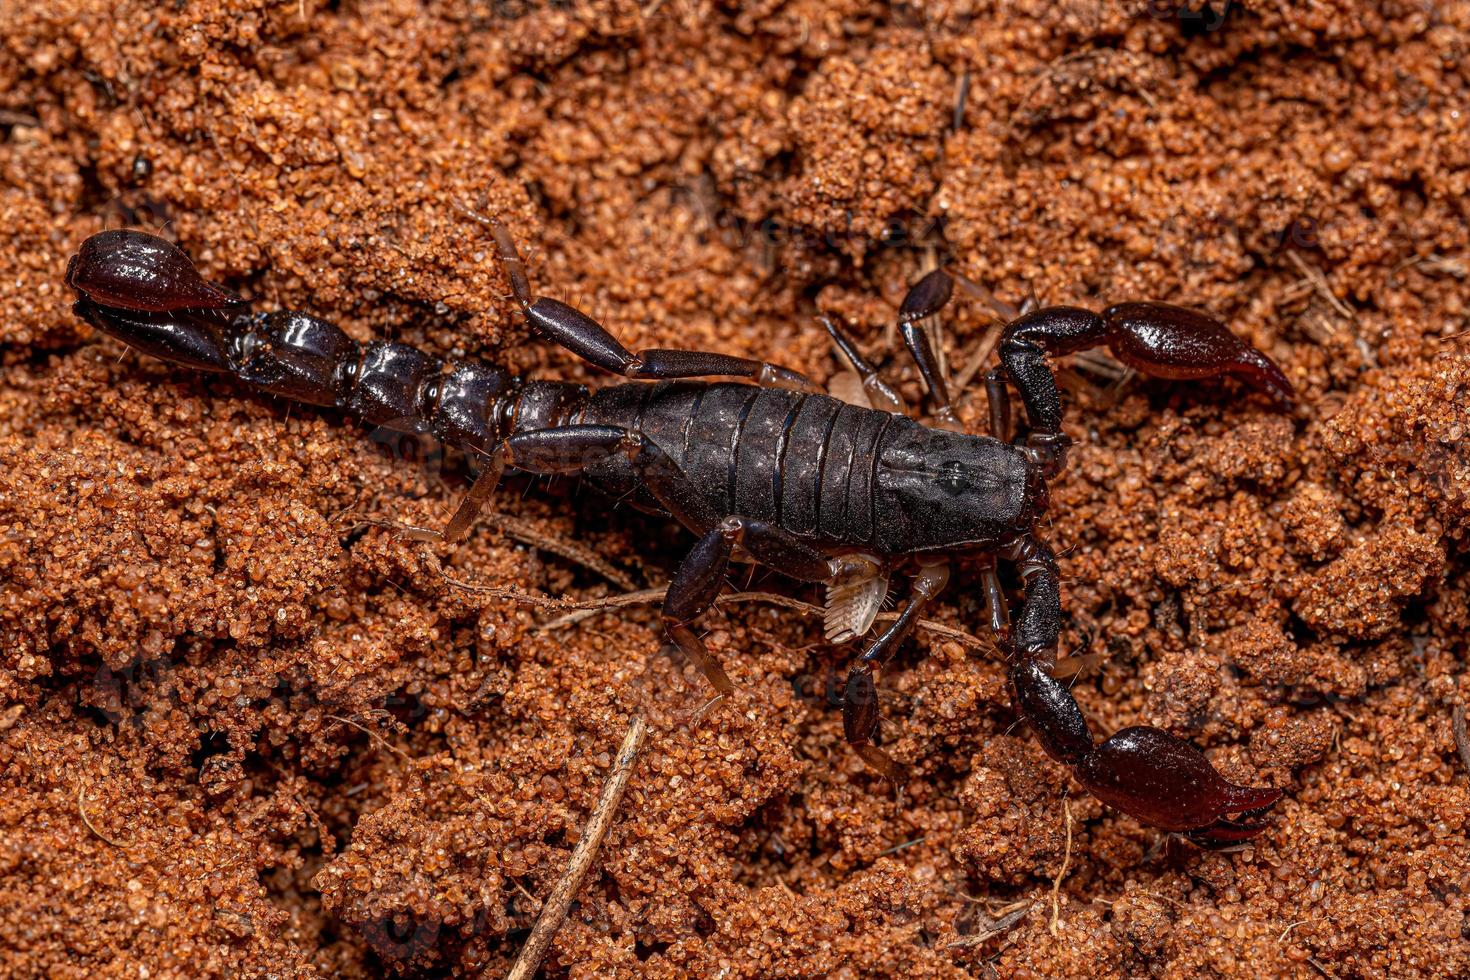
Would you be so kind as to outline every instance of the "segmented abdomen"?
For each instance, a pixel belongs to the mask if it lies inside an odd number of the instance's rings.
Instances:
[[[622,426],[637,431],[654,442],[682,472],[699,525],[711,526],[727,515],[737,515],[768,522],[815,542],[852,547],[872,546],[875,538],[875,468],[884,431],[894,424],[913,424],[897,416],[852,406],[829,397],[738,383],[681,383],[619,385],[594,392],[574,421]],[[618,457],[588,468],[586,476],[594,485],[615,497],[630,498],[646,507],[658,505],[644,490],[632,465]]]

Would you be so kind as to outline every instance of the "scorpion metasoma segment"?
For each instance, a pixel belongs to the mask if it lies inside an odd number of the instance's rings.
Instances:
[[[298,311],[256,313],[230,291],[202,279],[184,253],[158,236],[113,230],[88,238],[66,269],[79,317],[141,352],[195,369],[229,374],[250,386],[300,402],[338,408],[372,426],[428,435],[489,461],[442,532],[412,529],[417,536],[455,541],[466,533],[507,466],[537,474],[578,474],[613,497],[676,519],[699,537],[668,588],[662,614],[668,635],[723,698],[735,688],[693,627],[724,584],[731,556],[755,560],[796,579],[827,584],[827,634],[838,641],[867,634],[896,570],[913,573],[912,593],[890,626],[866,644],[847,677],[843,707],[846,738],[872,768],[898,782],[903,772],[873,741],[880,720],[874,679],[948,580],[951,555],[977,556],[991,626],[1004,641],[1016,705],[1048,751],[1095,796],[1149,824],[1212,846],[1250,838],[1280,791],[1230,784],[1192,745],[1156,727],[1130,727],[1098,743],[1066,685],[1053,677],[1061,619],[1057,561],[1033,528],[1046,506],[1048,481],[1065,469],[1067,450],[1059,391],[1044,358],[1105,344],[1127,365],[1169,379],[1234,374],[1287,409],[1293,400],[1291,385],[1275,364],[1207,315],[1158,303],[1125,303],[1097,313],[1068,306],[1009,314],[999,347],[1001,366],[986,377],[992,436],[960,433],[934,350],[921,322],[948,303],[957,277],[941,269],[919,280],[901,305],[900,327],[934,407],[934,426],[903,415],[903,403],[835,322],[825,325],[861,380],[869,406],[839,402],[793,371],[769,363],[713,353],[658,349],[632,353],[589,316],[559,301],[534,295],[509,234],[487,219],[519,308],[534,328],[578,356],[631,382],[601,387],[519,379],[498,367],[469,363],[452,366],[399,342],[358,343],[332,324]],[[1024,587],[1021,605],[1012,623],[995,559],[1013,562]],[[1027,424],[1012,437],[1007,385],[1019,391]],[[687,379],[734,376],[754,383]]]

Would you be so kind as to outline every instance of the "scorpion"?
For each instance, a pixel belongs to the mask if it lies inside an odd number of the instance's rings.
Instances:
[[[1068,452],[1060,391],[1045,358],[1105,345],[1128,367],[1173,380],[1232,375],[1289,411],[1294,389],[1277,364],[1206,314],[1163,303],[1127,301],[1097,313],[1070,305],[1011,309],[998,343],[1000,365],[985,377],[991,435],[960,432],[933,340],[922,323],[949,303],[956,285],[983,288],[941,267],[920,278],[903,298],[897,324],[934,411],[932,426],[917,422],[840,325],[823,316],[826,328],[862,382],[867,408],[829,395],[803,375],[770,362],[702,351],[647,349],[634,354],[586,312],[533,291],[511,235],[497,219],[475,215],[489,227],[519,312],[538,333],[625,382],[593,389],[578,383],[524,379],[483,362],[448,363],[401,342],[357,342],[333,324],[295,309],[256,313],[235,293],[202,277],[184,251],[160,237],[134,230],[107,230],[85,240],[65,271],[78,317],[137,351],[195,370],[222,373],[276,397],[337,409],[366,423],[463,447],[484,462],[444,529],[409,528],[417,538],[450,542],[464,538],[507,467],[537,475],[576,474],[614,498],[677,521],[698,537],[667,588],[661,612],[665,633],[714,689],[713,704],[736,688],[693,627],[718,597],[733,557],[827,588],[826,635],[834,642],[866,636],[897,572],[911,576],[911,594],[888,626],[869,640],[848,673],[842,699],[844,738],[871,768],[900,786],[905,772],[875,741],[880,715],[875,678],[947,583],[951,556],[975,557],[991,627],[1002,642],[1014,704],[1049,753],[1093,796],[1142,822],[1214,848],[1258,835],[1281,790],[1230,783],[1191,743],[1157,727],[1134,725],[1098,742],[1068,687],[1054,676],[1062,620],[1058,559],[1034,528],[1048,504],[1048,484],[1065,470]],[[996,561],[1012,562],[1022,594],[1013,619]],[[1027,423],[1011,435],[1010,387],[1018,391]]]

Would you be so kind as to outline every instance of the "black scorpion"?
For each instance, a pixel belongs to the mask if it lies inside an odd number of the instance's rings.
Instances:
[[[255,313],[231,291],[202,279],[182,250],[153,235],[119,229],[86,239],[66,271],[80,318],[143,353],[202,371],[225,373],[254,388],[300,402],[337,408],[369,425],[427,435],[488,460],[443,532],[415,529],[419,535],[453,541],[465,535],[507,466],[535,474],[577,474],[614,497],[674,518],[699,537],[667,590],[662,614],[668,635],[723,698],[735,687],[693,628],[721,590],[732,556],[748,557],[795,579],[829,586],[828,635],[836,641],[866,634],[897,570],[913,572],[912,594],[892,623],[866,645],[847,678],[843,708],[846,739],[872,768],[898,782],[903,772],[873,741],[880,717],[873,674],[887,662],[949,578],[949,555],[978,555],[991,627],[1004,639],[1015,702],[1046,750],[1098,798],[1152,825],[1212,846],[1247,839],[1265,826],[1259,820],[1280,791],[1230,784],[1192,745],[1158,728],[1138,725],[1097,743],[1068,688],[1053,677],[1061,620],[1057,561],[1033,528],[1046,506],[1047,484],[1065,468],[1069,440],[1062,432],[1062,402],[1045,358],[1106,344],[1124,364],[1175,380],[1232,373],[1289,409],[1292,386],[1274,363],[1205,314],[1159,303],[1123,303],[1099,313],[1064,306],[1026,310],[1006,324],[999,346],[1000,367],[987,377],[993,438],[959,433],[934,350],[920,323],[948,303],[956,278],[941,268],[915,283],[901,306],[900,329],[935,408],[936,427],[901,415],[902,403],[836,323],[825,323],[881,411],[830,398],[802,375],[771,363],[707,352],[658,349],[631,353],[590,316],[556,299],[534,296],[510,235],[491,220],[499,255],[521,311],[534,329],[590,363],[631,381],[594,390],[579,384],[519,379],[501,368],[475,363],[448,364],[399,342],[358,343],[332,324],[297,310]],[[1014,623],[994,564],[997,557],[1014,563],[1025,589]],[[1008,383],[1020,393],[1027,425],[1009,439]],[[684,379],[733,376],[752,383]]]

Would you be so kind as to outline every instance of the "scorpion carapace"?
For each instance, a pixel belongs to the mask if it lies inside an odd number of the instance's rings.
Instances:
[[[880,717],[874,678],[948,580],[951,555],[976,555],[992,628],[1003,638],[1016,705],[1049,752],[1098,798],[1152,825],[1213,846],[1249,838],[1280,791],[1232,785],[1189,743],[1156,727],[1130,727],[1098,743],[1067,686],[1053,677],[1061,620],[1058,562],[1032,526],[1045,508],[1047,483],[1066,467],[1061,397],[1044,357],[1106,344],[1126,364],[1169,379],[1234,374],[1287,409],[1292,387],[1275,363],[1204,314],[1156,303],[1126,303],[1097,314],[1071,306],[1036,309],[1009,317],[1000,342],[1000,366],[987,377],[992,437],[960,433],[938,361],[920,322],[948,303],[956,278],[940,269],[913,286],[899,311],[900,327],[934,407],[935,426],[922,425],[902,414],[904,404],[836,323],[825,323],[876,409],[830,398],[800,374],[770,363],[713,353],[664,350],[629,351],[589,316],[557,300],[534,296],[513,242],[498,221],[489,223],[514,296],[529,324],[567,350],[630,381],[593,390],[578,384],[522,380],[493,365],[449,365],[399,342],[358,343],[332,324],[298,311],[257,313],[225,288],[203,280],[183,252],[158,237],[134,231],[107,231],[86,240],[66,271],[79,317],[142,352],[197,369],[226,373],[253,387],[294,400],[338,408],[370,425],[430,435],[489,460],[442,533],[413,528],[421,536],[454,540],[465,535],[506,465],[536,474],[581,474],[594,485],[647,511],[671,515],[699,537],[668,588],[662,613],[668,635],[723,698],[735,688],[693,627],[722,588],[732,555],[751,558],[796,579],[828,584],[828,635],[841,640],[868,632],[895,570],[913,571],[912,594],[891,624],[867,643],[845,683],[845,737],[872,768],[897,781],[903,772],[873,741]],[[1015,563],[1024,591],[1014,623],[994,564],[998,558]],[[1012,438],[1007,385],[1019,390],[1027,426]],[[733,376],[753,383],[692,380]]]

